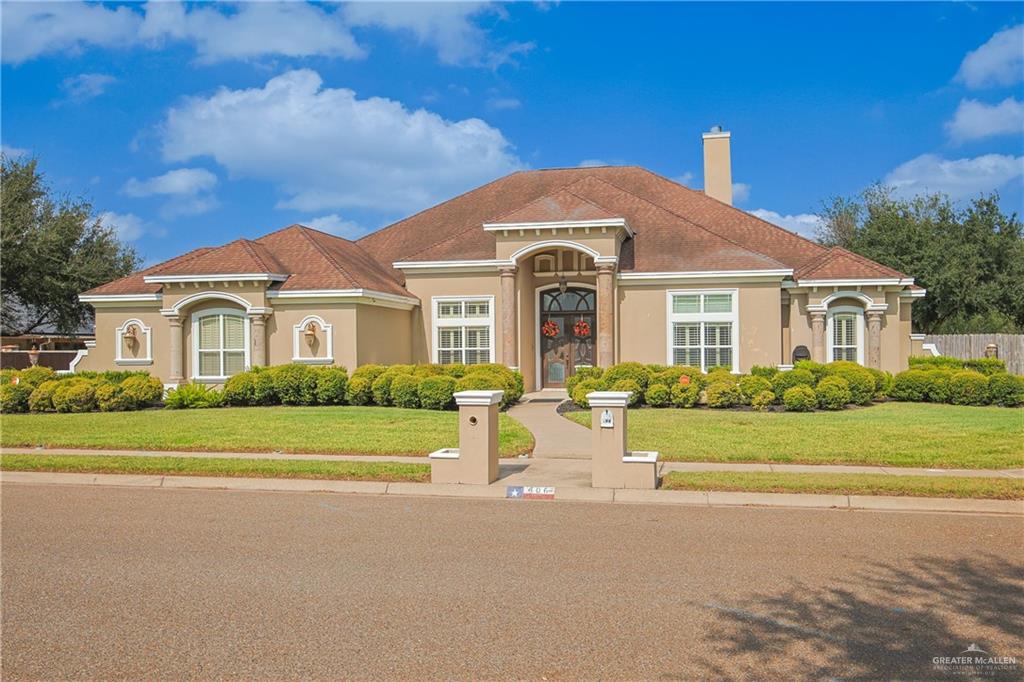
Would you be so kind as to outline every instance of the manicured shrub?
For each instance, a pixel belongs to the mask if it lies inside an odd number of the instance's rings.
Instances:
[[[357,367],[351,375],[350,380],[357,378],[366,379],[368,386],[372,387],[373,382],[383,373],[389,368],[385,365],[373,364],[368,364]]]
[[[895,377],[890,395],[894,400],[916,402],[924,401],[927,394],[929,379],[928,372],[918,369],[911,369],[898,373]]]
[[[414,374],[406,374],[402,373],[394,377],[391,384],[391,398],[395,406],[402,408],[416,408],[420,407],[420,397],[419,392],[421,383],[430,380],[430,377],[422,378]],[[454,377],[444,377],[449,378],[454,379]]]
[[[875,386],[874,400],[884,400],[889,396],[892,390],[894,381],[892,373],[872,368],[867,368],[873,377]]]
[[[645,366],[638,362],[622,362],[611,367],[603,374],[602,379],[605,385],[612,386],[619,381],[625,379],[629,379],[635,381],[642,391],[646,389],[650,381],[650,374]]]
[[[870,404],[875,394],[876,388],[875,378],[870,371],[857,363],[846,361],[836,361],[825,366],[826,370],[825,376],[839,376],[847,381],[851,395],[851,402],[861,405]]]
[[[1007,372],[1005,361],[998,358],[981,357],[964,361],[964,368],[975,371],[987,376],[991,376]]]
[[[45,381],[53,380],[57,377],[56,372],[51,368],[43,366],[35,366],[24,369],[19,372],[19,383],[26,384],[34,389]]]
[[[650,406],[659,408],[668,406],[671,401],[671,391],[669,387],[661,383],[652,383],[644,394],[644,400]]]
[[[771,390],[767,390],[755,395],[751,401],[751,405],[755,410],[762,411],[768,410],[775,401],[775,395]]]
[[[926,387],[924,399],[929,402],[938,403],[944,403],[949,402],[949,380],[952,375],[950,371],[942,369],[926,370]]]
[[[680,408],[690,408],[696,405],[700,398],[702,388],[695,381],[687,384],[680,383],[674,384],[670,390],[672,406]]]
[[[98,409],[102,412],[111,412],[124,411],[136,409],[135,404],[131,397],[125,391],[122,384],[113,384],[105,383],[98,386],[95,390],[95,396]]]
[[[787,390],[796,386],[813,386],[815,379],[814,375],[810,370],[803,368],[795,368],[788,371],[781,371],[772,378],[771,382],[773,391],[781,400]]]
[[[0,385],[6,385],[10,383],[14,377],[18,376],[19,373],[18,370],[10,368],[4,368],[0,370]]]
[[[202,383],[185,383],[169,391],[164,401],[166,409],[195,409],[219,407],[223,401],[222,393]]]
[[[945,369],[955,371],[965,369],[973,370],[988,376],[1006,372],[1005,360],[997,358],[985,358],[963,359],[947,356],[920,356],[908,358],[910,369]]]
[[[42,383],[33,390],[29,398],[28,406],[30,411],[37,412],[42,412],[54,410],[52,399],[53,394],[62,382],[58,380],[51,380]]]
[[[733,374],[728,368],[722,367],[717,367],[711,369],[706,376],[706,381],[708,386],[713,383],[720,382],[730,383],[736,386],[739,386],[740,375]]]
[[[1006,373],[992,374],[988,379],[988,394],[992,404],[1008,407],[1016,407],[1024,405],[1024,376],[1019,376]]]
[[[570,377],[566,380],[566,392],[571,396],[579,383],[586,380],[595,380],[600,381],[604,373],[604,369],[600,367],[583,367],[577,369],[574,375]]]
[[[762,376],[751,375],[740,377],[739,386],[743,404],[751,404],[754,397],[763,392],[772,390],[772,385],[769,379]]]
[[[817,399],[814,390],[808,385],[801,384],[792,387],[786,390],[783,395],[783,403],[787,411],[802,412],[812,411],[817,403]]]
[[[987,377],[979,372],[968,370],[963,370],[952,374],[948,379],[948,401],[956,405],[985,405],[989,403],[988,382]]]
[[[814,378],[813,383],[809,384],[809,385],[813,386],[824,376],[828,373],[828,367],[827,365],[810,360],[802,360],[795,363],[794,369],[800,369],[810,371]]]
[[[357,376],[354,372],[352,376],[347,382],[346,395],[347,402],[352,405],[360,406],[372,403],[372,385],[369,377],[365,376]]]
[[[54,391],[52,399],[55,410],[64,413],[80,413],[92,411],[96,408],[96,399],[95,394],[96,384],[95,380],[79,379],[63,380],[60,386]]]
[[[235,406],[250,406],[258,404],[255,399],[255,384],[257,374],[251,371],[246,371],[231,376],[225,383],[223,390],[223,402],[228,405]]]
[[[820,408],[828,410],[840,410],[853,400],[849,384],[843,377],[836,375],[823,377],[814,390],[817,396],[817,403]]]
[[[610,389],[612,391],[625,392],[629,392],[630,394],[626,404],[630,407],[638,405],[641,401],[643,393],[641,388],[638,382],[632,379],[620,379],[613,384]]]
[[[376,405],[383,406],[392,405],[390,390],[392,381],[398,374],[390,371],[386,371],[376,378],[372,384],[371,389],[373,401]]]
[[[317,403],[323,405],[339,405],[346,403],[346,393],[348,382],[348,376],[346,367],[326,366],[319,371],[316,378],[316,395]]]
[[[709,407],[716,408],[726,408],[733,407],[741,403],[742,399],[742,394],[737,384],[727,381],[712,381],[708,386],[705,393],[706,402]]]
[[[288,405],[312,405],[316,403],[316,375],[314,370],[307,365],[295,363],[273,367],[270,371],[273,381],[274,390],[281,404]]]
[[[503,379],[496,374],[483,372],[479,372],[466,375],[456,381],[455,392],[474,390],[500,390],[507,392],[508,387]],[[503,403],[505,399],[503,394]]]
[[[158,378],[145,375],[133,375],[125,379],[119,385],[130,405],[127,409],[140,409],[158,404],[162,398],[164,389],[162,383]]]
[[[494,364],[486,364],[484,365],[470,365],[463,379],[472,376],[482,376],[488,378],[491,384],[489,388],[484,390],[500,390],[504,391],[501,404],[503,408],[516,403],[521,398],[523,391],[522,377],[520,373],[514,371],[502,365]]]
[[[275,405],[280,403],[276,391],[273,372],[269,368],[263,367],[257,367],[252,369],[253,375],[253,405]]]
[[[426,409],[445,410],[453,405],[453,395],[455,391],[456,379],[446,375],[425,377],[419,385],[418,390],[420,405]]]
[[[29,399],[33,392],[33,387],[29,385],[20,383],[16,384],[10,383],[0,385],[0,412],[7,413],[17,413],[29,411]]]
[[[588,408],[589,404],[586,395],[592,392],[604,390],[604,384],[600,381],[596,379],[586,379],[576,384],[571,396],[574,403],[583,408]]]
[[[651,383],[656,383],[663,384],[671,390],[673,386],[681,382],[682,377],[687,377],[682,382],[687,385],[694,384],[699,388],[703,388],[706,384],[706,378],[699,368],[690,366],[679,365],[670,367],[652,376]]]
[[[751,367],[750,375],[760,377],[770,380],[779,372],[778,368],[775,366],[763,366],[755,365]]]

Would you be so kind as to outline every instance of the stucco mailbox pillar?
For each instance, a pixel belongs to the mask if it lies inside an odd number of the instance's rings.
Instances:
[[[626,448],[628,404],[631,392],[600,391],[586,394],[592,411],[592,434],[593,442],[592,465],[592,486],[596,488],[620,488],[655,489],[657,484],[657,451],[631,452]]]
[[[454,394],[459,414],[459,447],[439,450],[429,454],[431,466],[431,483],[454,483],[486,485],[496,480],[499,474],[498,439],[498,408],[504,391],[475,390],[458,392]]]

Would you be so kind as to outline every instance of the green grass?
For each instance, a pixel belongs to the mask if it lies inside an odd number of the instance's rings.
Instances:
[[[629,411],[629,448],[660,451],[663,461],[765,462],[820,464],[880,465],[945,468],[1014,468],[1024,466],[1024,410],[994,407],[966,407],[947,405],[892,402],[838,412],[792,413],[767,413],[697,409],[641,409]],[[590,425],[590,412],[574,412],[567,416],[584,425]]]
[[[0,420],[0,444],[7,447],[28,446],[193,451],[280,452],[387,455],[424,455],[442,447],[458,447],[458,413],[394,408],[341,406],[337,407],[277,407],[186,410],[152,410],[118,413],[56,414],[4,414]],[[500,416],[499,447],[502,456],[510,457],[532,450],[533,440],[529,430],[505,414]]]
[[[1005,478],[966,478],[939,476],[897,476],[882,474],[831,474],[801,473],[786,474],[763,472],[670,472],[663,478],[661,488],[671,490],[689,490],[731,492],[788,493],[966,498],[1017,500],[1024,499],[1024,480]]]
[[[426,464],[395,462],[361,462],[339,461],[141,456],[32,455],[6,454],[0,457],[0,469],[7,471],[25,471],[125,474],[209,476],[347,480],[366,481],[402,481],[421,482],[430,481],[430,466]]]

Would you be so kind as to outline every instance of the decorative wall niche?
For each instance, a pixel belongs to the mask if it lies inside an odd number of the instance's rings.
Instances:
[[[140,320],[133,318],[127,320],[115,330],[116,337],[115,342],[115,365],[152,365],[152,340],[151,327],[144,325]]]
[[[293,327],[293,362],[312,364],[333,364],[333,327],[317,315],[308,315]]]

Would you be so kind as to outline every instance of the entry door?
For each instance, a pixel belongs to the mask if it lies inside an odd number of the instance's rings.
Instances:
[[[594,339],[596,332],[596,316],[594,310],[594,291],[585,289],[567,289],[564,293],[557,290],[542,292],[540,322],[542,386],[556,388],[564,387],[567,379],[581,366],[594,366]]]

